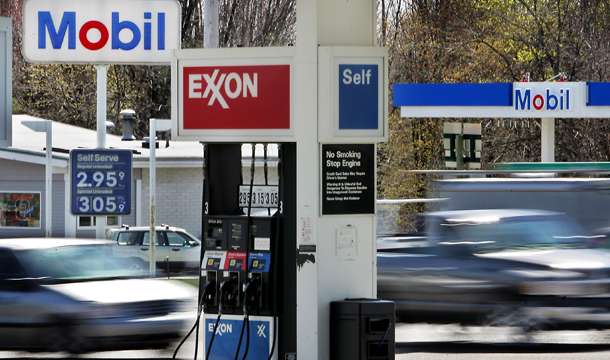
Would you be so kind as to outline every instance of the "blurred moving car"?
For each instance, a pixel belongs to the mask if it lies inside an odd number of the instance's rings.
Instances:
[[[402,321],[413,322],[512,325],[530,329],[581,328],[610,328],[610,252],[599,247],[600,236],[593,235],[578,223],[564,214],[546,211],[516,210],[462,210],[438,212],[425,214],[427,247],[404,245],[401,250],[397,244],[407,244],[404,238],[394,242],[387,238],[380,239],[378,249],[378,298],[395,301],[398,315]]]
[[[135,272],[126,270],[120,259],[112,258],[112,244],[104,240],[50,239],[18,238],[0,240],[0,349],[39,351],[63,351],[73,353],[108,350],[152,348],[164,348],[184,335],[184,326],[193,321],[197,291],[191,286],[172,281],[133,277]]]
[[[182,228],[172,227],[163,225],[155,228],[156,240],[155,245],[155,256],[157,268],[165,270],[169,267],[170,272],[189,271],[198,271],[201,252],[201,242]],[[150,251],[150,227],[134,227],[124,226],[120,228],[113,228],[107,231],[106,238],[114,241],[113,256],[125,259],[132,269],[145,270],[149,269]]]

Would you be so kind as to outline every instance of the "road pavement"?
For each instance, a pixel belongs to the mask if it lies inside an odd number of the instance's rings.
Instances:
[[[554,331],[525,334],[515,329],[507,328],[473,327],[461,327],[457,325],[398,324],[396,330],[396,360],[512,360],[519,359],[554,360],[587,360],[610,359],[610,331]],[[103,352],[80,355],[78,359],[171,359],[174,348],[163,350],[150,350]],[[0,352],[1,359],[33,359],[64,358],[66,354],[46,353],[8,352]],[[194,335],[183,346],[178,354],[177,359],[194,359]],[[198,347],[198,359],[203,359],[202,348]]]

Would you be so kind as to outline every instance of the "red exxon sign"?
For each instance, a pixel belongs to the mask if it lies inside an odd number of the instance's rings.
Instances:
[[[199,66],[183,68],[183,129],[201,130],[211,129],[290,129],[290,65],[255,65],[253,66]]]

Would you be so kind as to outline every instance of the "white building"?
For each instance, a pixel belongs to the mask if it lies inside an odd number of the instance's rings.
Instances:
[[[25,120],[42,120],[26,115],[12,115],[12,147],[0,148],[0,238],[14,237],[45,236],[45,152],[46,136],[44,132],[34,132],[21,123]],[[156,225],[165,224],[184,228],[193,235],[201,237],[203,173],[203,146],[197,142],[170,142],[167,148],[165,140],[158,140],[159,146],[156,151]],[[53,167],[52,200],[52,237],[95,237],[94,217],[74,217],[70,212],[71,201],[70,196],[69,150],[79,148],[96,148],[97,132],[53,121],[52,128]],[[108,217],[107,222],[108,227],[124,224],[132,226],[148,226],[150,222],[149,193],[149,174],[150,150],[143,147],[143,140],[121,141],[121,136],[106,134],[106,148],[132,149],[133,159],[132,210],[130,216]]]

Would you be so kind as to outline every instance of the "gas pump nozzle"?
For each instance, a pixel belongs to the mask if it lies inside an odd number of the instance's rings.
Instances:
[[[249,313],[248,308],[253,307],[262,308],[262,279],[261,274],[257,273],[251,273],[252,278],[248,282],[244,290],[244,303],[243,305],[244,313]]]
[[[201,299],[201,304],[207,306],[214,306],[216,303],[216,281],[214,280],[209,280],[204,284]]]
[[[239,273],[235,272],[231,272],[228,279],[222,282],[219,290],[220,292],[219,310],[222,312],[222,308],[226,305],[232,307],[237,307],[239,304]]]
[[[209,305],[213,306],[216,300],[216,280],[215,276],[207,278],[211,280],[209,280],[204,284],[199,301],[197,305],[197,317],[195,322],[190,330],[180,342],[177,346],[173,354],[173,358],[175,358],[179,350],[184,343],[192,333],[199,325],[202,309],[204,307]]]

